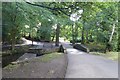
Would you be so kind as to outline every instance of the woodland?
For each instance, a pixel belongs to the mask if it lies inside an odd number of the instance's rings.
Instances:
[[[97,48],[105,51],[119,51],[120,49],[120,43],[118,31],[119,30],[118,21],[118,3],[116,2],[3,2],[2,5],[2,44],[5,45],[11,44],[11,49],[14,50],[15,48],[15,44],[19,43],[22,37],[24,37],[27,39],[34,41],[49,41],[47,42],[54,41],[56,44],[57,47],[59,43],[59,37],[61,37],[65,40],[69,41],[74,44],[76,43],[80,43],[92,48],[96,49]]]

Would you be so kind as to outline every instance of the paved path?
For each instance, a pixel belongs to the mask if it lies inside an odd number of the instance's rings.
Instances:
[[[68,64],[66,75],[66,78],[118,78],[118,63],[114,61],[107,59],[101,56],[99,56],[88,54],[87,53],[71,48],[73,47],[68,44],[70,43],[61,43],[67,48]]]

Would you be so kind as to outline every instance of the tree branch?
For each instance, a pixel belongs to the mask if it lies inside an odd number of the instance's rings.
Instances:
[[[35,4],[28,2],[26,2],[26,3],[31,5],[40,7],[48,9],[54,11],[59,11],[68,16],[71,16],[62,10],[65,9],[63,10],[67,9],[66,10],[70,8],[54,8],[42,5]]]

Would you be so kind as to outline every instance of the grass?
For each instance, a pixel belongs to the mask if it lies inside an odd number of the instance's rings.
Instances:
[[[104,56],[112,60],[118,60],[118,52],[106,52],[108,53]]]
[[[17,69],[20,65],[21,64],[10,64],[7,66],[3,68],[9,70]]]
[[[118,52],[111,52],[113,51],[104,53],[105,51],[105,45],[98,43],[88,43],[90,44],[85,44],[90,50],[90,54],[98,55],[103,56],[109,59],[117,61],[118,59]]]
[[[108,52],[104,53],[98,52],[90,52],[90,54],[103,56],[109,59],[117,61],[118,59],[118,52]]]
[[[52,53],[46,54],[37,59],[38,61],[38,59],[42,62],[48,62],[52,60],[61,56],[62,56],[63,53],[58,52],[54,52]]]

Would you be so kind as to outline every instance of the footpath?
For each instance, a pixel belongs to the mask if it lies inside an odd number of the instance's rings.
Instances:
[[[89,54],[85,52],[83,52],[79,50],[75,49],[70,45],[69,44],[71,43],[64,42],[60,43],[66,48],[67,52],[68,61],[68,65],[65,78],[118,78],[118,62],[107,59],[105,57],[94,55]]]

